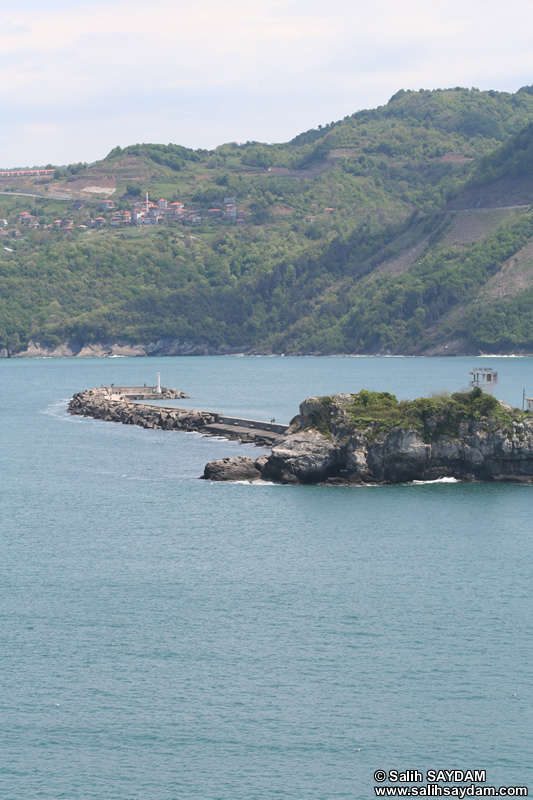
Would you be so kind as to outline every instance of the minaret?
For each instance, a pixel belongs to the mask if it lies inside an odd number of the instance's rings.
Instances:
[[[145,199],[146,205],[146,215],[148,215],[149,209],[149,204],[148,193],[146,190],[146,201]]]

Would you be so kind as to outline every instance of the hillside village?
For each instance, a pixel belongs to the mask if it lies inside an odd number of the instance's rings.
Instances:
[[[26,210],[19,212],[11,223],[6,219],[0,219],[0,238],[21,238],[24,230],[59,231],[64,233],[83,232],[93,229],[109,227],[116,228],[127,226],[165,225],[171,223],[182,223],[192,225],[198,225],[205,221],[231,223],[239,227],[244,227],[249,213],[243,208],[238,208],[236,197],[225,197],[223,203],[214,203],[212,207],[205,209],[198,207],[187,209],[184,203],[178,201],[170,202],[163,198],[153,202],[147,195],[145,200],[133,203],[130,208],[122,208],[110,199],[101,200],[97,207],[98,215],[90,216],[78,222],[71,215],[46,222],[40,221],[38,217]],[[71,209],[77,217],[86,206],[86,201],[75,198]],[[306,224],[311,224],[316,220],[316,215],[307,215],[303,218]],[[325,207],[324,213],[330,215],[336,210],[332,207]]]
[[[71,233],[76,230],[82,232],[94,228],[148,225],[158,225],[178,222],[198,225],[204,220],[233,222],[236,226],[245,226],[247,211],[237,208],[236,197],[227,197],[222,204],[215,204],[205,211],[197,207],[188,210],[184,203],[176,201],[169,203],[163,197],[153,203],[146,194],[145,200],[135,202],[130,209],[119,208],[115,202],[109,199],[100,201],[97,208],[101,215],[88,218],[76,225],[73,218],[67,217],[47,222],[40,222],[37,216],[25,210],[18,213],[12,225],[6,219],[0,219],[0,237],[20,238],[22,234],[21,228],[29,230],[58,231]],[[73,206],[75,213],[80,211],[86,206],[83,200],[75,200]]]

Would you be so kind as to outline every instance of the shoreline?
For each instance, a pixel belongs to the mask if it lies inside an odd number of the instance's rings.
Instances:
[[[39,343],[31,341],[26,349],[12,354],[7,348],[0,348],[0,359],[47,359],[157,357],[223,356],[240,357],[295,357],[368,358],[428,358],[441,357],[450,358],[459,357],[482,358],[522,358],[533,357],[533,352],[515,352],[489,353],[467,348],[450,351],[446,345],[439,348],[429,348],[427,352],[409,353],[395,353],[379,351],[364,353],[351,353],[295,352],[273,352],[269,350],[236,348],[212,348],[206,345],[195,345],[191,343],[166,340],[148,344],[132,344],[121,342],[98,343],[79,346],[67,342],[52,348],[43,346]]]

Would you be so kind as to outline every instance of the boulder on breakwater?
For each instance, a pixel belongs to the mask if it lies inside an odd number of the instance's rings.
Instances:
[[[250,461],[246,466],[247,473],[258,478],[289,484],[329,483],[340,484],[396,483],[452,477],[460,480],[533,482],[533,419],[526,413],[513,409],[478,389],[470,391],[400,402],[390,393],[364,392],[306,399],[300,406],[300,414],[293,419],[286,435],[272,449],[270,456]],[[207,464],[203,477],[212,480],[236,480],[235,475],[245,467],[233,458]]]

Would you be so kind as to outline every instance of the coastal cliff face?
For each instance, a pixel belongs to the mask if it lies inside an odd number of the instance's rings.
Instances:
[[[387,393],[362,392],[357,395],[338,394],[331,397],[311,398],[300,405],[300,415],[294,418],[286,435],[261,462],[250,460],[261,478],[286,483],[337,483],[341,484],[392,483],[453,477],[462,480],[503,481],[533,481],[533,420],[478,390],[401,403]],[[207,466],[204,477],[216,480],[232,480],[232,459],[227,459],[222,469],[219,461]]]
[[[184,356],[215,355],[236,352],[243,352],[244,348],[235,350],[228,348],[213,348],[206,345],[172,339],[163,339],[156,342],[132,344],[124,341],[98,342],[82,345],[66,341],[56,346],[50,347],[33,340],[29,341],[27,347],[16,352],[12,352],[5,348],[0,348],[0,358],[88,358],[122,356],[126,357],[167,356]]]

